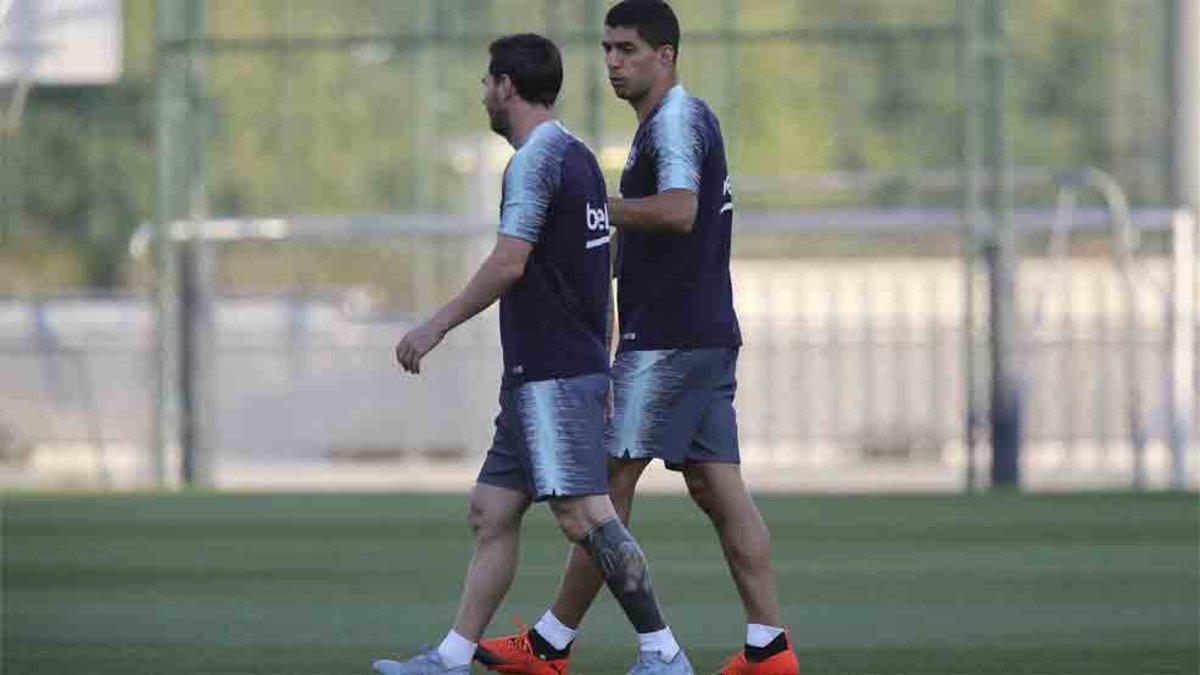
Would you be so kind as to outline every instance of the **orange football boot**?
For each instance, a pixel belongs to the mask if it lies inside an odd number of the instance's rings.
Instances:
[[[484,665],[489,671],[527,675],[567,675],[569,655],[558,658],[546,658],[535,650],[531,636],[531,629],[522,625],[520,633],[489,639],[480,639],[474,659]]]
[[[787,648],[783,651],[775,654],[765,660],[754,662],[748,660],[743,650],[728,658],[720,671],[720,675],[799,675],[800,671],[798,661],[789,636],[786,632]]]

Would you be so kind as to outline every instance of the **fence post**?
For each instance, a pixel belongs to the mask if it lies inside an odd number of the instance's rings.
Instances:
[[[1197,254],[1197,241],[1200,237],[1200,222],[1189,212],[1177,211],[1173,219],[1171,288],[1168,306],[1168,361],[1166,369],[1168,376],[1167,389],[1168,438],[1171,454],[1170,488],[1180,490],[1186,487],[1187,458],[1196,402],[1195,383],[1198,298],[1196,292],[1198,280],[1197,265],[1200,258]]]
[[[982,23],[986,44],[982,67],[988,92],[985,112],[987,133],[985,151],[992,179],[987,206],[992,218],[987,250],[990,282],[991,420],[993,459],[991,478],[993,488],[1020,488],[1020,454],[1022,439],[1022,403],[1017,348],[1018,331],[1016,309],[1016,243],[1012,220],[1012,191],[1010,158],[1007,151],[1006,120],[1004,100],[1006,71],[1005,41],[1002,0],[988,0],[983,7]]]
[[[585,85],[586,107],[586,132],[590,146],[598,151],[603,150],[603,81],[600,62],[590,57],[585,59]],[[597,50],[599,41],[602,35],[605,11],[604,3],[599,0],[587,0],[585,7],[585,54],[588,54],[588,49]]]
[[[975,271],[981,225],[982,130],[981,119],[983,97],[979,80],[977,63],[980,51],[977,0],[959,0],[958,15],[960,26],[959,65],[959,84],[963,121],[962,149],[963,179],[962,183],[964,300],[963,322],[964,412],[963,426],[965,461],[964,489],[969,493],[976,489],[978,471],[976,464],[976,432],[978,427],[977,374],[978,370],[975,343]]]
[[[1186,483],[1186,463],[1194,415],[1200,415],[1196,408],[1196,388],[1200,329],[1197,325],[1197,314],[1200,303],[1200,274],[1197,270],[1197,262],[1200,258],[1200,69],[1200,4],[1194,1],[1176,0],[1173,14],[1174,26],[1173,103],[1173,136],[1174,160],[1172,168],[1175,206],[1179,209],[1174,218],[1170,333],[1171,363],[1167,369],[1172,379],[1167,388],[1170,425],[1168,430],[1171,450],[1171,488],[1182,489]]]
[[[184,379],[182,369],[185,362],[180,352],[181,332],[179,260],[174,228],[190,216],[202,175],[198,168],[200,136],[196,123],[197,88],[193,40],[201,36],[205,6],[203,0],[160,0],[156,6],[157,58],[157,168],[155,242],[155,394],[153,478],[160,487],[167,482],[167,456],[184,445],[182,411]]]

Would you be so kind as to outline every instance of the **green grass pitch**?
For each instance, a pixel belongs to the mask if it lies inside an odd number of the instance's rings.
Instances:
[[[15,493],[3,497],[3,636],[0,671],[7,675],[84,673],[88,675],[281,674],[367,674],[371,658],[409,652],[420,643],[440,640],[453,616],[470,545],[463,495],[98,495]],[[1200,508],[1195,494],[1048,496],[763,496],[759,503],[773,531],[774,564],[805,674],[1194,675],[1200,671]],[[700,673],[713,673],[745,635],[739,604],[709,524],[684,497],[644,497],[636,502],[633,529],[646,549],[664,610]],[[513,614],[534,621],[550,600],[566,557],[563,542],[544,507],[535,507],[526,522],[519,575],[490,632],[509,632]],[[610,597],[595,606],[577,646],[572,672],[582,675],[623,673],[633,657],[633,636]]]

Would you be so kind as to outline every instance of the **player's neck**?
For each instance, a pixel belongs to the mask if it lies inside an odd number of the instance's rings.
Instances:
[[[539,106],[528,106],[514,112],[511,118],[511,126],[507,139],[514,148],[518,149],[522,147],[534,129],[544,122],[556,119],[555,109]]]
[[[629,101],[634,109],[639,122],[644,122],[654,111],[658,107],[669,91],[680,82],[675,74],[655,83],[643,97],[635,101]]]

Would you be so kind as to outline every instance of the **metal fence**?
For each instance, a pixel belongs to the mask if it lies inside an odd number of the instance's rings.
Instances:
[[[601,0],[350,0],[334,4],[312,0],[127,0],[124,78],[111,88],[32,88],[20,126],[0,139],[0,257],[2,402],[5,453],[25,459],[5,465],[13,482],[49,475],[95,481],[108,466],[113,481],[153,482],[155,376],[176,365],[155,347],[152,259],[144,225],[157,219],[279,219],[308,233],[275,241],[233,234],[207,249],[214,295],[212,424],[217,471],[340,470],[469,456],[485,447],[498,370],[492,325],[486,319],[451,340],[434,362],[449,374],[435,383],[397,378],[389,365],[391,343],[410,319],[447,296],[488,243],[479,224],[493,218],[507,146],[487,132],[477,84],[490,38],[516,31],[544,31],[563,47],[566,75],[559,113],[594,148],[613,185],[635,127],[629,109],[607,92],[597,46],[605,3]],[[881,482],[935,467],[924,485],[962,486],[966,405],[962,215],[965,102],[978,95],[962,64],[971,44],[959,0],[677,0],[684,28],[681,76],[721,117],[737,194],[736,284],[747,340],[741,363],[740,411],[747,466],[801,485],[815,475],[832,476],[830,486],[853,484],[852,474],[801,468],[893,469]],[[1005,4],[1008,135],[1016,206],[1050,212],[1060,167],[1099,166],[1113,174],[1140,211],[1172,207],[1171,0],[1065,0]],[[1021,359],[1032,483],[1131,484],[1133,449],[1144,445],[1152,483],[1162,478],[1163,298],[1141,294],[1136,313],[1124,310],[1102,225],[1080,236],[1080,251],[1067,268],[1044,259],[1050,217],[1021,234]],[[398,214],[426,222],[421,234],[387,232],[389,217],[333,214]],[[1143,252],[1161,267],[1169,244],[1160,219]],[[174,293],[175,259],[159,261],[159,303]],[[972,305],[982,328],[988,300],[979,294]],[[383,230],[347,234],[365,221]],[[976,363],[987,361],[981,329]],[[1123,366],[1134,344],[1135,375]]]
[[[746,341],[739,364],[739,424],[746,469],[759,482],[776,487],[961,489],[965,481],[963,279],[961,259],[936,255],[736,259],[733,269],[736,299]],[[402,375],[392,362],[391,348],[416,316],[389,311],[377,288],[356,286],[279,295],[221,295],[214,304],[212,477],[218,485],[348,486],[423,485],[452,487],[468,477],[489,443],[501,367],[494,311],[464,326],[431,356],[421,379]],[[1165,387],[1169,370],[1167,297],[1153,284],[1138,283],[1131,313],[1119,270],[1108,257],[1089,255],[1057,260],[1047,256],[1028,257],[1022,267],[1022,385],[1028,412],[1024,461],[1028,486],[1045,488],[1163,486],[1171,479]],[[0,301],[0,370],[7,375],[0,401],[0,423],[9,437],[8,481],[128,485],[154,482],[152,305],[146,297],[91,297]],[[491,238],[485,234],[387,236],[383,225],[370,238],[384,249],[437,251],[452,287],[472,269]],[[1156,255],[1139,260],[1140,273],[1158,280],[1170,277],[1170,260]],[[767,223],[758,221],[744,237],[762,237]],[[1195,486],[1200,466],[1189,461],[1187,480]],[[984,359],[986,344],[973,345]]]

